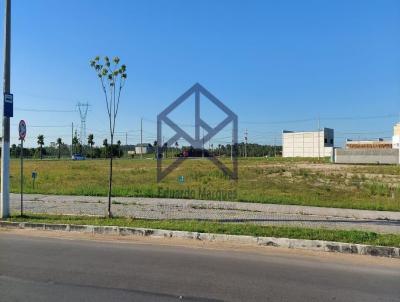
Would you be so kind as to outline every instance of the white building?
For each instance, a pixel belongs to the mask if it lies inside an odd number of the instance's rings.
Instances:
[[[142,143],[144,144],[140,144],[136,145],[135,149],[135,153],[138,154],[145,154],[153,152],[154,149],[152,145],[147,143]]]
[[[334,143],[334,130],[329,128],[323,128],[322,130],[318,131],[301,132],[289,131],[284,130],[282,133],[282,156],[285,157],[330,157],[333,155]]]
[[[400,123],[397,123],[394,127],[393,131],[392,144],[392,148],[396,149],[400,149]]]

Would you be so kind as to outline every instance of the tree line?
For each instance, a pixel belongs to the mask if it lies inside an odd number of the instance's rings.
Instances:
[[[238,157],[277,157],[282,155],[282,146],[273,145],[249,144],[245,144],[244,142],[238,143],[237,147]],[[184,146],[180,148],[177,142],[173,147],[167,147],[166,143],[162,147],[159,156],[164,157],[177,157],[182,156],[185,151],[189,151],[189,156],[202,156],[201,150],[194,150],[193,147]],[[210,144],[204,148],[206,155],[204,156],[216,156],[231,157],[231,144],[220,144],[216,145]],[[158,144],[155,140],[152,147],[156,150]]]
[[[125,151],[121,144],[121,141],[117,141],[117,143],[112,146],[109,144],[107,139],[104,139],[101,146],[95,146],[94,135],[90,133],[87,139],[87,144],[82,144],[76,134],[72,140],[72,154],[78,154],[83,155],[89,158],[109,158],[111,153],[115,157],[122,157]],[[53,146],[45,146],[45,137],[41,133],[37,138],[37,143],[38,147],[34,148],[24,148],[23,153],[24,157],[33,158],[38,158],[43,159],[43,157],[59,158],[71,156],[71,146],[64,142],[62,138],[58,138]],[[21,151],[20,145],[13,144],[10,149],[10,157],[20,157]]]
[[[89,158],[109,158],[111,153],[115,157],[120,158],[127,154],[127,148],[121,144],[120,140],[112,146],[109,144],[108,139],[103,139],[101,146],[96,145],[93,134],[89,134],[87,138],[86,144],[82,144],[76,134],[72,140],[72,154],[78,154],[83,155]],[[45,137],[41,133],[37,138],[37,148],[24,148],[24,157],[33,158],[63,158],[71,156],[71,146],[64,142],[62,138],[58,138],[53,146],[45,146]],[[241,157],[255,157],[272,157],[281,156],[282,152],[282,146],[238,143],[238,156]],[[231,144],[219,144],[217,145],[211,144],[204,150],[207,150],[207,156],[230,156],[231,148]],[[181,156],[183,152],[190,149],[190,147],[184,146],[180,147],[177,142],[173,147],[163,148],[163,157],[176,157]],[[10,149],[10,157],[20,157],[21,149],[19,145],[13,144]],[[157,143],[155,140],[153,144],[154,150],[148,153],[154,153],[157,147]]]

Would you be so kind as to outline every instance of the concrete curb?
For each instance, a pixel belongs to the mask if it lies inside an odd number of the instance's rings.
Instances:
[[[394,247],[377,246],[336,242],[329,241],[315,240],[291,239],[287,238],[261,237],[204,233],[155,229],[108,226],[79,225],[65,224],[50,224],[40,223],[18,222],[0,221],[0,227],[8,228],[46,230],[51,231],[79,232],[93,234],[103,234],[123,236],[136,236],[164,238],[176,238],[217,242],[228,242],[252,245],[257,246],[269,246],[287,248],[340,253],[365,255],[396,258],[400,258],[400,248]]]

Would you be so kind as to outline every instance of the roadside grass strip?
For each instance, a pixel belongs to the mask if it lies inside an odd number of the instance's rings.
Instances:
[[[332,241],[337,242],[378,246],[400,247],[400,235],[396,234],[379,234],[374,232],[354,230],[335,230],[280,226],[264,226],[242,223],[225,223],[213,221],[185,220],[152,220],[118,217],[110,218],[87,216],[55,215],[43,214],[27,214],[22,217],[14,214],[5,221],[53,224],[106,226],[157,229],[176,231],[185,231],[190,232],[248,236],[261,237],[269,237],[312,240]]]

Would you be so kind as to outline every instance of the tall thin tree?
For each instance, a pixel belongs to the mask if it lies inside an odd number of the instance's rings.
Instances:
[[[121,156],[121,144],[122,144],[120,140],[117,141],[118,155],[119,159]]]
[[[95,144],[94,140],[94,136],[93,134],[89,134],[88,137],[88,143],[90,147],[90,152],[92,159],[93,157],[93,145]]]
[[[61,147],[63,144],[62,140],[61,138],[57,138],[58,154],[58,159],[60,159],[61,155]]]
[[[156,139],[153,143],[155,158],[157,159],[159,158],[158,149],[158,143]],[[142,148],[141,152],[143,150]]]
[[[103,141],[103,144],[105,152],[104,151],[105,155],[106,158],[109,157],[109,152],[108,141],[106,137]]]
[[[78,148],[79,140],[76,133],[75,134],[72,140],[73,153],[77,153]]]
[[[41,133],[37,138],[37,143],[39,146],[40,154],[40,158],[42,161],[43,155],[43,151],[42,153],[44,142],[44,137]]]
[[[94,69],[100,81],[102,90],[104,94],[108,117],[109,119],[110,143],[112,149],[114,138],[115,126],[119,107],[121,92],[125,84],[127,78],[126,65],[124,64],[120,64],[120,60],[117,56],[111,60],[106,56],[102,61],[98,55],[90,62],[90,66]],[[108,216],[112,217],[111,207],[112,187],[112,177],[113,157],[113,153],[110,151],[109,174],[108,205]]]
[[[175,148],[176,148],[175,152],[178,152],[179,151],[178,146],[179,148],[179,144],[177,140],[175,143]]]

